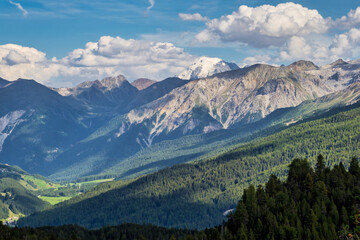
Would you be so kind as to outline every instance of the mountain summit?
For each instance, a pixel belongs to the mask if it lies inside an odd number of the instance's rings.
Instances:
[[[144,78],[140,78],[136,80],[131,83],[131,85],[132,85],[138,89],[140,91],[145,89],[149,87],[155,83],[158,82],[150,79]]]
[[[126,105],[134,98],[138,91],[135,87],[130,84],[122,74],[116,77],[108,77],[101,80],[89,81],[78,84],[75,88],[64,88],[52,89],[63,96],[72,96],[78,100],[84,101],[93,106],[97,105],[108,106],[116,106],[120,108],[125,108],[125,104]]]
[[[186,80],[193,80],[207,77],[218,73],[239,69],[239,67],[234,63],[229,63],[219,58],[199,57],[201,58],[196,59],[186,70],[178,75],[179,78]]]

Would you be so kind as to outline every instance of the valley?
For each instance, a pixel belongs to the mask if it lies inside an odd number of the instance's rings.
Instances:
[[[360,155],[359,140],[360,108],[352,105],[352,109],[338,109],[315,120],[296,124],[279,132],[263,138],[256,139],[235,149],[201,161],[174,166],[127,182],[119,181],[105,183],[84,194],[64,202],[48,210],[21,220],[20,224],[34,226],[72,224],[76,223],[89,228],[97,228],[106,224],[117,225],[124,221],[129,222],[141,223],[145,221],[160,226],[183,228],[205,228],[221,223],[223,212],[234,207],[244,188],[251,184],[256,186],[265,182],[273,173],[283,180],[286,175],[289,163],[295,158],[307,158],[312,166],[315,164],[317,155],[324,154],[328,167],[342,162],[346,165],[351,157]],[[81,214],[73,215],[75,209],[81,209]],[[98,211],[93,211],[95,205]]]
[[[107,225],[118,225],[126,223],[151,224],[162,227],[189,229],[203,229],[218,225],[225,219],[223,213],[235,207],[244,190],[249,186],[263,184],[273,175],[284,181],[289,164],[294,158],[307,159],[312,167],[319,153],[326,156],[326,163],[329,168],[342,162],[346,163],[354,156],[359,156],[360,65],[357,61],[347,62],[340,60],[320,67],[308,61],[299,61],[286,66],[275,66],[260,64],[218,73],[203,78],[187,80],[174,77],[157,82],[142,78],[133,86],[122,76],[82,83],[73,88],[48,88],[31,80],[2,81],[0,98],[7,99],[7,104],[0,106],[1,151],[0,158],[12,172],[0,173],[2,184],[2,220],[9,221],[16,219],[18,225],[35,227],[74,224],[90,229],[97,229]],[[34,203],[29,210],[22,205],[22,200],[15,197],[25,195]],[[16,95],[25,86],[28,91],[21,94],[20,102]]]
[[[360,240],[360,6],[357,0],[310,1],[220,0],[203,1],[129,0],[91,1],[75,0],[7,0],[0,3],[0,240],[314,240]]]

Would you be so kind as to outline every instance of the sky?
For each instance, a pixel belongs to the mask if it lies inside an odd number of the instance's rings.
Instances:
[[[159,0],[0,0],[0,77],[9,80],[21,78],[34,79],[49,86],[60,87],[70,87],[84,81],[122,74],[130,81],[142,77],[158,80],[179,74],[200,56],[217,57],[242,66],[258,63],[280,65],[303,59],[312,61],[319,65],[327,64],[340,58],[347,60],[360,59],[360,4],[358,0],[304,0],[291,2],[275,0],[211,0],[207,1],[195,0],[189,1]]]

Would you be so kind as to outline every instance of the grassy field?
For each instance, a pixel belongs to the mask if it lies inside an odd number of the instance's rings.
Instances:
[[[114,179],[115,178],[111,178],[109,179],[102,179],[90,181],[86,181],[77,183],[78,184],[97,184],[107,182],[113,181]]]
[[[73,197],[89,190],[96,186],[96,185],[107,182],[110,182],[114,180],[113,178],[109,179],[102,179],[90,181],[86,181],[77,183],[71,183],[60,185],[61,184],[56,184],[48,183],[51,185],[44,186],[46,185],[42,185],[43,189],[47,189],[49,191],[53,193],[61,191],[62,193],[66,193],[66,189],[71,191],[67,191],[68,195],[62,196],[51,196],[51,194],[47,194],[50,196],[42,195],[40,195],[39,198],[50,203],[52,205],[54,205],[69,199]],[[45,191],[40,191],[43,192]]]
[[[39,198],[50,203],[52,205],[54,205],[69,199],[72,197],[54,197],[40,196]]]
[[[22,175],[23,181],[20,181],[21,184],[26,188],[34,191],[48,189],[56,189],[62,185],[54,183],[53,183],[36,177],[32,175]]]

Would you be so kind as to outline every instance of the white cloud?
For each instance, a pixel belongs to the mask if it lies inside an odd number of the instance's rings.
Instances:
[[[256,55],[254,56],[246,57],[243,61],[242,67],[243,66],[257,64],[257,63],[272,64],[271,60],[273,59],[268,55]]]
[[[14,1],[9,0],[9,3],[15,6],[22,12],[23,16],[27,17],[26,16],[28,15],[28,11],[24,9],[20,3],[12,2]]]
[[[310,45],[306,42],[305,38],[301,37],[294,36],[289,39],[289,40],[285,45],[280,52],[280,59],[283,60],[304,59],[308,58],[312,52],[312,49]]]
[[[328,30],[330,20],[322,17],[317,10],[313,10],[303,7],[302,5],[289,2],[277,5],[278,6],[264,5],[254,8],[243,5],[239,7],[238,11],[231,14],[223,16],[218,19],[212,19],[205,24],[207,28],[198,34],[196,38],[199,42],[210,41],[212,38],[217,37],[226,42],[241,42],[258,47],[280,46],[284,44],[286,40],[294,36],[305,36],[312,33],[324,33]]]
[[[62,59],[47,59],[45,53],[39,51],[35,49],[12,44],[0,45],[0,77],[10,80],[14,80],[18,78],[30,78],[49,85],[55,85],[59,86],[63,81],[71,81],[75,84],[85,80],[92,80],[114,75],[123,74],[130,80],[142,77],[146,77],[159,80],[171,76],[173,76],[184,70],[194,59],[192,55],[177,47],[170,43],[164,42],[154,42],[130,39],[129,40],[118,37],[105,36],[100,38],[98,42],[91,42],[87,43],[84,49],[75,49]]]
[[[348,29],[360,26],[360,7],[356,7],[358,8],[354,10],[350,10],[348,14],[347,15],[335,20],[333,24],[333,25],[335,28],[344,29]]]
[[[244,58],[243,64],[247,64],[259,62],[280,63],[295,61],[302,59],[303,60],[309,60],[314,62],[319,65],[323,65],[341,58],[349,60],[359,58],[360,54],[360,29],[354,28],[347,32],[337,35],[332,38],[320,36],[313,36],[303,37],[293,36],[281,47],[276,49],[271,55],[260,55],[253,57]]]
[[[179,13],[178,16],[179,16],[181,20],[186,21],[205,21],[205,22],[209,20],[207,17],[203,17],[202,15],[198,13],[190,14],[183,13]]]
[[[155,4],[155,0],[149,0],[149,4],[150,4],[147,8],[147,12],[148,12],[153,8]]]
[[[353,28],[349,30],[349,31],[339,35],[336,35],[330,47],[330,53],[335,56],[342,57],[360,57],[358,56],[360,49],[360,29],[354,28]]]

